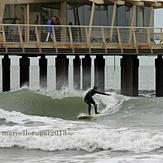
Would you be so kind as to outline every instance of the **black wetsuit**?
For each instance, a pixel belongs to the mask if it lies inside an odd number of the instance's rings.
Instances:
[[[109,95],[107,94],[102,92],[98,92],[96,89],[92,89],[88,91],[84,98],[84,100],[88,105],[88,111],[90,116],[91,112],[91,104],[93,104],[94,105],[95,113],[98,114],[97,109],[97,105],[93,99],[92,96],[94,96],[96,94]]]

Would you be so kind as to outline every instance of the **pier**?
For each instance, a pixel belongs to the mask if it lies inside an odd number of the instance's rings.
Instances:
[[[43,0],[38,1],[30,0],[26,1],[14,1],[16,5],[25,4],[25,11],[24,24],[17,23],[11,24],[3,23],[3,13],[5,9],[4,5],[10,5],[13,1],[7,1],[1,4],[0,21],[2,22],[0,25],[0,91],[6,91],[18,89],[23,85],[26,84],[32,89],[38,89],[41,87],[45,88],[49,91],[61,90],[64,87],[68,87],[69,90],[85,90],[95,85],[101,89],[106,91],[111,89],[109,86],[108,70],[109,66],[109,56],[121,56],[121,94],[129,96],[138,96],[138,83],[139,61],[138,56],[158,56],[155,62],[156,72],[156,96],[163,96],[163,83],[162,79],[163,75],[163,57],[163,28],[153,28],[153,16],[154,8],[162,8],[163,2],[161,1],[154,2],[150,0],[146,1],[126,1],[118,0],[113,2],[109,0],[105,2],[103,0],[99,1],[84,1],[78,6],[85,4],[91,6],[89,25],[80,25],[79,22],[78,11],[74,7],[75,19],[75,25],[67,25],[67,3],[71,3],[70,1],[66,2],[59,2],[61,11],[61,25],[53,25],[49,26],[52,30],[48,41],[47,39],[46,41],[48,25],[36,24],[30,24],[29,11],[29,4],[53,3],[54,2],[49,0],[46,2]],[[93,23],[96,7],[99,5],[112,6],[112,15],[110,25],[93,25]],[[129,6],[128,9],[132,9],[130,13],[130,18],[129,25],[124,26],[116,25],[116,12],[120,6]],[[144,21],[146,25],[141,25],[143,19],[137,20],[136,19],[137,10],[141,8],[140,14],[142,14],[142,6],[148,7],[147,16],[149,20]],[[74,5],[79,4],[73,1]]]

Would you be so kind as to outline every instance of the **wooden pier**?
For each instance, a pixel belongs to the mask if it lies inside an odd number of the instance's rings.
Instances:
[[[17,53],[30,53],[28,52],[40,54],[43,52],[52,53],[57,53],[82,54],[94,54],[121,55],[127,54],[148,55],[154,55],[163,53],[163,28],[141,27],[122,27],[118,26],[114,27],[106,26],[92,26],[90,32],[90,26],[74,26],[66,25],[52,26],[52,31],[48,41],[46,43],[47,29],[47,25],[33,25],[11,24],[0,24],[0,40],[1,54],[10,52],[11,53],[17,51]]]

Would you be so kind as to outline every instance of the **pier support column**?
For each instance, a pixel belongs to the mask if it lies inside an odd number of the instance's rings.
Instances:
[[[83,63],[83,58],[85,58],[85,56],[81,56],[83,55],[79,56],[80,58],[80,90],[83,90],[83,66],[82,61]]]
[[[97,55],[95,61],[95,84],[102,92],[104,89],[104,68],[105,62],[102,55]]]
[[[65,55],[59,54],[61,55],[57,55],[56,62],[56,80],[57,84],[56,87],[57,85],[57,90],[60,90],[65,88],[66,86],[67,88],[68,78],[68,60]]]
[[[93,55],[89,57],[91,57],[91,88],[94,87],[95,83],[95,60],[96,56]]]
[[[74,89],[76,90],[80,90],[80,60],[79,55],[76,55],[74,61],[74,82],[75,80],[74,85]]]
[[[4,58],[2,60],[3,72],[2,70],[3,74],[3,78],[2,76],[3,80],[3,91],[10,91],[10,60],[8,56],[9,55],[4,55]]]
[[[18,56],[11,56],[9,57],[11,61],[10,70],[10,90],[15,90],[20,88],[20,58],[22,57]]]
[[[40,71],[40,87],[42,88],[46,88],[47,86],[47,60],[44,55],[42,55],[39,61]]]
[[[47,60],[47,90],[50,92],[52,92],[56,90],[56,57],[58,56],[46,56]]]
[[[74,64],[73,60],[75,59],[75,56],[67,56],[67,57],[69,60],[68,73],[68,88],[69,90],[73,90],[74,89],[73,85],[74,87]]]
[[[5,8],[5,4],[6,2],[5,1],[1,1],[0,6],[0,24],[3,24],[3,17]]]
[[[89,55],[86,55],[84,59],[82,60],[83,62],[82,61],[83,65],[83,90],[86,90],[91,87],[91,60]]]
[[[20,57],[20,86],[26,85],[29,86],[29,63],[30,61],[28,57],[23,55],[21,59]]]
[[[66,2],[61,2],[61,24],[66,25],[67,23],[67,2],[65,1]]]
[[[163,97],[163,59],[161,55],[159,55],[155,61],[156,73],[156,96],[159,97]]]
[[[110,89],[109,86],[109,56],[105,56],[103,57],[105,60],[105,68],[104,72],[105,70],[104,81],[105,79],[104,84],[104,90],[107,91]]]
[[[3,82],[2,73],[3,69],[2,64],[2,60],[3,56],[0,56],[0,92],[4,91],[3,90]]]
[[[39,61],[40,57],[30,57],[30,75],[29,79],[30,77],[29,81],[30,79],[29,84],[30,89],[38,90],[40,87],[40,80],[39,82],[40,78],[40,74]]]
[[[121,60],[121,92],[123,95],[132,96],[138,96],[138,75],[139,59],[138,61],[137,56],[133,56],[129,55],[127,56],[123,56],[123,58]]]

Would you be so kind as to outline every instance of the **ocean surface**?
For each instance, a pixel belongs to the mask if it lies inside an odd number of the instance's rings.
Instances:
[[[139,97],[128,97],[120,95],[120,68],[116,68],[110,67],[110,90],[111,96],[94,95],[96,96],[94,98],[98,104],[98,110],[102,113],[93,120],[89,121],[82,121],[77,119],[77,116],[83,113],[87,113],[87,107],[83,101],[83,97],[86,92],[73,91],[69,92],[66,88],[61,91],[52,92],[48,92],[42,88],[39,90],[29,90],[29,88],[25,86],[19,90],[0,93],[0,163],[74,163],[78,162],[83,163],[163,163],[163,98],[155,98],[155,81],[154,66],[141,66],[139,74]],[[92,114],[95,112],[92,108]]]

